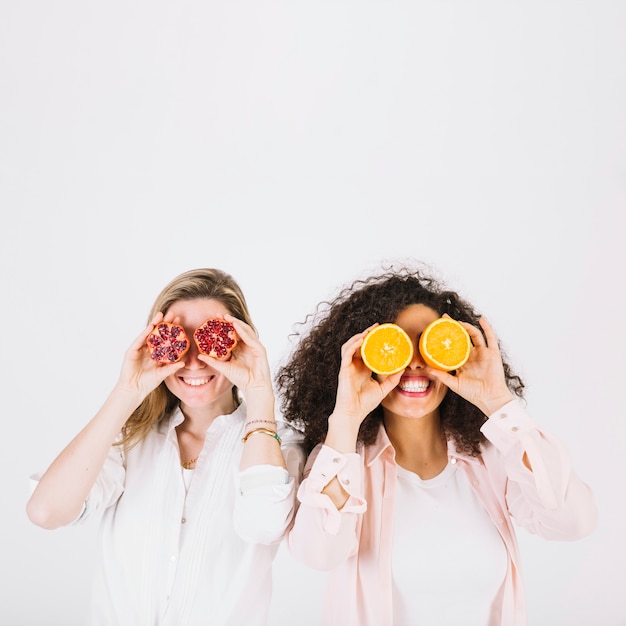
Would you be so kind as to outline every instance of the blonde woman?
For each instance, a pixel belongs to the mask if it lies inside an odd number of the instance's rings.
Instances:
[[[58,456],[38,480],[26,509],[31,522],[49,530],[98,517],[101,521],[101,554],[95,577],[90,625],[140,626],[266,625],[271,596],[271,567],[274,556],[292,521],[297,483],[303,459],[298,443],[289,430],[277,428],[274,396],[267,356],[251,321],[244,295],[233,278],[219,269],[195,269],[174,278],[159,294],[149,315],[149,323],[126,352],[119,380],[98,412]],[[199,353],[192,339],[182,361],[163,365],[150,358],[145,339],[162,320],[183,326],[189,338],[207,318],[221,318],[233,324],[239,341],[228,357],[214,358]]]

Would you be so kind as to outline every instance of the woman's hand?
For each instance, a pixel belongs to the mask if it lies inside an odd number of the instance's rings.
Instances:
[[[163,382],[168,376],[173,374],[184,366],[184,360],[171,364],[163,365],[158,363],[150,357],[149,351],[146,342],[148,336],[161,320],[177,324],[177,320],[165,319],[162,313],[157,313],[146,328],[136,338],[126,352],[118,381],[116,386],[118,390],[133,394],[138,398],[137,406],[144,400],[146,396]]]
[[[429,376],[443,383],[453,391],[476,406],[488,416],[492,414],[515,397],[507,387],[502,360],[497,338],[488,322],[481,316],[479,323],[484,332],[484,336],[477,327],[465,322],[461,322],[468,332],[473,344],[468,361],[454,375],[434,368],[428,368]]]
[[[366,417],[381,403],[383,399],[399,382],[402,372],[384,378],[380,381],[372,377],[372,372],[364,363],[360,354],[360,348],[365,336],[374,325],[364,331],[354,336],[344,343],[341,350],[342,359],[338,379],[338,386],[335,406],[332,414],[329,418],[329,427],[326,444],[342,452],[354,451],[359,428]]]
[[[243,321],[227,314],[223,318],[233,324],[238,337],[238,343],[229,355],[222,359],[211,357],[207,355],[199,354],[198,358],[209,365],[223,375],[232,383],[239,388],[246,397],[257,392],[273,394],[271,374],[266,350],[253,329]]]
[[[386,377],[380,382],[372,376],[372,372],[364,363],[359,352],[364,338],[375,325],[348,340],[341,348],[342,359],[338,379],[338,387],[335,408],[334,412],[355,419],[360,424],[370,412],[376,408],[387,394],[399,383],[401,372],[393,376]]]
[[[75,520],[104,465],[112,444],[126,421],[147,395],[161,383],[165,378],[184,366],[183,361],[166,365],[160,365],[150,357],[146,341],[149,334],[157,324],[165,320],[160,312],[133,342],[126,352],[118,381],[98,412],[61,452],[42,476],[28,504],[28,515],[33,522],[45,528],[57,528],[68,524]]]

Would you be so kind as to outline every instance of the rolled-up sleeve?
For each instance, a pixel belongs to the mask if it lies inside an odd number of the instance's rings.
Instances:
[[[258,465],[240,472],[238,478],[238,493],[235,501],[234,524],[237,534],[245,540],[254,543],[269,544],[282,540],[289,526],[295,507],[295,494],[296,486],[295,479],[284,468],[270,465]]]
[[[287,469],[267,464],[254,466],[240,472],[237,477],[237,494],[233,519],[235,528],[238,535],[251,543],[270,544],[283,540],[292,523],[296,508],[296,492],[302,473],[304,462],[304,454],[300,444],[302,436],[287,427],[279,428],[282,441],[281,448]]]
[[[123,453],[120,447],[114,445],[110,449],[102,469],[91,489],[83,508],[81,515],[75,520],[74,524],[80,524],[97,515],[101,515],[104,510],[115,503],[119,498],[124,490],[126,472],[124,464]]]
[[[320,510],[321,518],[321,525],[324,532],[335,535],[339,532],[342,517],[352,513],[363,513],[366,509],[366,503],[363,494],[363,482],[360,456],[356,453],[348,454],[341,454],[327,446],[322,446],[312,467],[306,479],[302,483],[298,492],[298,498],[301,503]],[[322,493],[323,489],[336,477],[349,496],[348,500],[339,511],[328,495]]]
[[[308,462],[305,477],[298,491],[298,499],[300,503],[294,526],[289,535],[288,545],[291,553],[298,560],[316,569],[330,569],[355,552],[358,546],[356,534],[357,521],[367,507],[363,492],[363,476],[362,459],[357,453],[342,454],[323,444],[314,450]],[[343,507],[339,510],[328,495],[321,492],[335,477],[349,496]]]
[[[569,454],[561,442],[542,428],[527,412],[519,400],[513,400],[491,416],[481,429],[484,434],[502,456],[508,481],[506,497],[507,505],[516,522],[530,531],[546,538],[567,540],[584,537],[594,530],[597,524],[597,508],[592,491],[573,471]],[[523,463],[525,453],[531,470]]]

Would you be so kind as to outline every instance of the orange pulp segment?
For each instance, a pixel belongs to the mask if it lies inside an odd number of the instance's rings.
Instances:
[[[429,324],[421,335],[418,344],[419,351],[426,364],[437,369],[448,371],[456,370],[465,364],[469,357],[472,345],[470,337],[466,329],[457,321],[447,317],[441,317]]]
[[[361,345],[361,356],[365,365],[376,374],[391,375],[405,369],[411,361],[413,354],[413,343],[407,333],[398,325],[391,323],[385,323],[374,328],[366,334]]]

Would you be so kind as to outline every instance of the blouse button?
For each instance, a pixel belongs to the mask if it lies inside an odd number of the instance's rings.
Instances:
[[[500,418],[503,419],[508,417],[508,414],[506,412],[502,412],[504,413],[501,413]]]
[[[183,524],[187,522],[185,521],[187,521],[185,517],[184,516],[181,520],[182,525]]]
[[[334,463],[338,463],[342,460],[338,457],[334,457],[333,460]]]
[[[350,484],[350,480],[347,478],[341,480],[341,483],[345,485],[349,485]]]
[[[512,432],[516,432],[520,429],[516,426],[513,426],[511,429]]]
[[[455,464],[457,463],[457,459],[455,458],[451,458],[450,461],[451,464]]]

